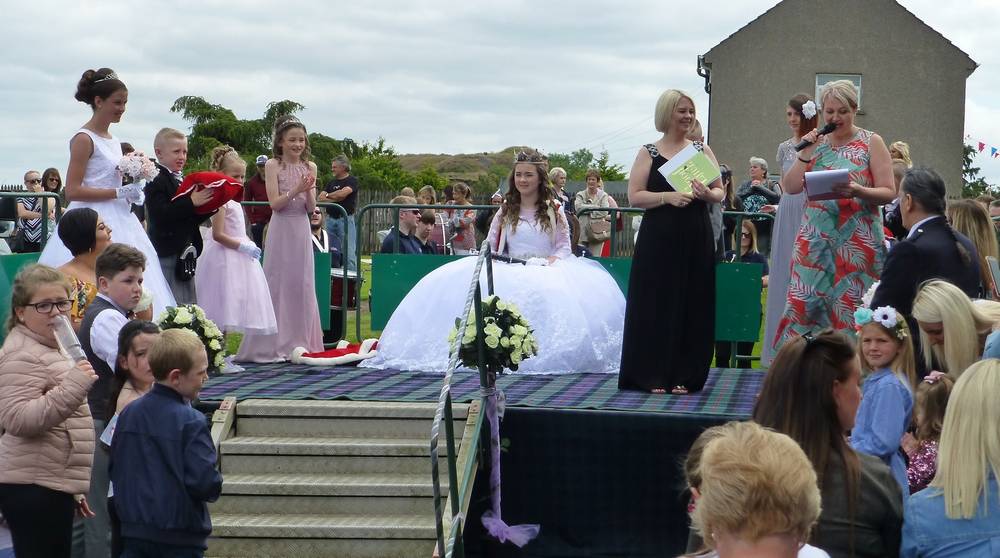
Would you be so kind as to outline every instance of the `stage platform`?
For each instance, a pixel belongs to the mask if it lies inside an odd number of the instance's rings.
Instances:
[[[505,392],[507,407],[520,407],[658,413],[721,420],[744,419],[749,416],[763,380],[763,370],[712,369],[704,389],[695,395],[679,396],[618,390],[616,374],[504,375],[498,379],[498,386]],[[443,375],[436,373],[345,367],[323,367],[280,363],[264,365],[244,365],[247,371],[209,379],[199,397],[205,404],[232,396],[238,399],[288,399],[431,402],[439,398]],[[455,402],[468,402],[479,395],[479,373],[458,370],[453,377],[452,396]]]
[[[479,521],[467,521],[465,536],[467,558],[553,558],[571,556],[653,558],[683,554],[688,536],[687,501],[680,465],[690,445],[704,428],[732,420],[748,419],[765,375],[763,370],[712,369],[704,390],[694,395],[681,396],[617,390],[617,374],[504,375],[497,382],[506,395],[506,413],[501,427],[504,517],[510,524],[535,523],[542,525],[541,535],[522,549],[497,543],[485,534]],[[433,402],[439,398],[443,374],[344,367],[315,367],[285,363],[248,366],[245,372],[211,378],[201,392],[201,407],[212,408],[231,395],[239,400],[256,399]],[[479,396],[479,373],[461,370],[453,376],[452,396],[456,402],[468,402]],[[480,517],[488,505],[488,478],[480,473],[475,480],[469,517]]]

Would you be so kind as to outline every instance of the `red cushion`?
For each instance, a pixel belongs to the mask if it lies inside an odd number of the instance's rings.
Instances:
[[[195,208],[195,213],[204,215],[215,211],[230,200],[237,199],[242,193],[243,188],[242,184],[230,177],[221,173],[209,171],[194,172],[185,177],[172,201],[184,196],[188,196],[195,191],[199,191],[207,188],[211,190],[213,195],[207,203]]]

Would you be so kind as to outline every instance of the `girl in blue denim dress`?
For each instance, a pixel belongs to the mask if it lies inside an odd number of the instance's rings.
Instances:
[[[851,433],[851,444],[854,449],[880,458],[888,465],[903,494],[909,493],[906,462],[901,449],[901,441],[911,422],[913,407],[913,387],[915,383],[915,361],[912,339],[904,318],[892,307],[886,306],[871,310],[862,306],[854,314],[862,366],[865,376],[862,388],[862,400],[857,412],[855,426]]]

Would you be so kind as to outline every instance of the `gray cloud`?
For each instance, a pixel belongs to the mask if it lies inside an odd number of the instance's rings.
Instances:
[[[682,11],[652,0],[619,2],[526,2],[380,1],[368,3],[324,2],[217,1],[79,2],[42,0],[6,6],[1,28],[9,44],[23,45],[15,55],[9,48],[0,60],[6,106],[0,143],[0,182],[18,182],[26,167],[67,166],[67,139],[89,116],[89,108],[71,99],[79,74],[88,67],[113,66],[130,86],[129,109],[114,134],[148,151],[154,132],[164,126],[188,128],[168,107],[181,95],[198,95],[234,110],[241,118],[257,117],[271,100],[294,99],[308,107],[301,116],[313,131],[361,140],[383,136],[401,152],[447,153],[488,151],[519,143],[564,152],[577,148],[608,149],[615,161],[629,166],[639,145],[656,137],[650,116],[658,93],[668,86],[689,90],[704,113],[708,99],[695,72],[696,57],[772,6],[775,0],[690,2]],[[968,81],[966,130],[971,136],[1000,146],[1000,58],[992,42],[1000,17],[993,0],[962,0],[945,6],[931,0],[903,1],[905,6],[982,64]],[[1000,183],[1000,161],[980,156],[976,161],[992,181]],[[774,126],[784,126],[778,109]]]

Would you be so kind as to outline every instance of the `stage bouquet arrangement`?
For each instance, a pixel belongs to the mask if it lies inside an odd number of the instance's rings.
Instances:
[[[223,364],[225,355],[224,336],[216,324],[207,318],[202,308],[193,304],[170,307],[158,317],[157,322],[163,330],[175,328],[187,329],[195,333],[204,344],[208,358],[209,371],[218,371]]]
[[[513,303],[505,302],[495,295],[491,295],[482,301],[482,312],[484,323],[485,367],[494,372],[499,372],[505,369],[515,372],[522,361],[538,354],[538,343],[528,322]],[[475,310],[468,315],[468,325],[462,338],[459,350],[459,358],[462,365],[471,368],[477,368],[479,364],[479,354],[476,344]],[[456,317],[454,328],[449,332],[449,342],[453,352],[461,319]]]

